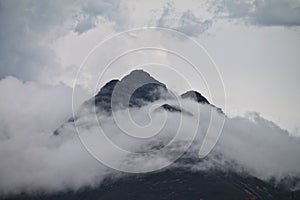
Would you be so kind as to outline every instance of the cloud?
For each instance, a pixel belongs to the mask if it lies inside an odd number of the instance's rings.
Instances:
[[[70,115],[70,101],[71,89],[63,85],[53,86],[41,85],[34,82],[22,82],[12,77],[8,77],[0,81],[0,91],[2,95],[0,103],[0,194],[41,191],[51,192],[69,189],[76,190],[86,186],[95,187],[104,179],[108,177],[121,174],[108,168],[96,161],[83,147],[78,137],[73,122],[65,123]],[[227,118],[221,137],[213,151],[205,160],[193,163],[178,163],[174,166],[204,171],[213,169],[242,171],[258,178],[267,180],[274,178],[279,181],[286,177],[300,177],[299,164],[300,138],[291,137],[287,131],[281,129],[275,124],[254,113],[244,117]],[[142,156],[131,157],[114,155],[107,144],[101,140],[97,140],[95,144],[109,148],[105,152],[106,156],[124,167],[133,168],[145,167],[150,168],[160,166],[169,162],[177,151],[184,150],[182,148],[194,130],[196,120],[190,115],[180,115],[180,113],[170,113],[166,115],[165,111],[152,109],[154,105],[150,104],[140,109],[134,109],[130,111],[135,122],[142,126],[148,125],[144,132],[129,125],[131,121],[124,111],[117,112],[115,119],[104,116],[99,116],[101,126],[106,132],[112,141],[120,147],[135,152],[146,152],[169,143],[178,130],[180,122],[182,122],[177,142],[155,156],[146,153]],[[203,137],[209,124],[211,108],[205,105],[201,105],[189,100],[181,100],[182,109],[187,110],[193,114],[197,114],[196,106],[201,109],[200,127],[197,131],[198,135],[193,146],[187,155],[197,160],[197,153]],[[94,120],[88,106],[85,111],[78,114],[77,123],[85,135],[98,134],[98,124]],[[162,126],[157,135],[146,140],[135,139],[123,133],[125,129],[131,130],[131,134],[153,135],[157,129]],[[54,136],[52,132],[61,125],[58,136]],[[120,121],[121,128],[116,126],[116,118]],[[170,104],[179,103],[171,100]]]
[[[196,37],[198,36],[208,29],[212,24],[212,20],[208,19],[201,19],[200,17],[196,17],[194,13],[190,10],[187,10],[181,13],[176,10],[172,3],[168,2],[164,7],[161,15],[156,24],[159,27],[168,28],[176,30],[186,34],[190,36]]]
[[[175,6],[175,4],[171,2],[166,3],[160,16],[156,24],[157,26],[162,27],[169,28],[180,31],[195,38],[210,28],[214,22],[224,19],[240,19],[249,24],[264,26],[300,26],[300,0],[294,0],[240,0],[236,1],[232,0],[216,0],[214,1],[206,1],[206,4],[199,3],[199,5],[203,9],[210,14],[204,14],[205,11],[194,12],[196,11],[189,9],[181,11],[179,6]],[[202,17],[198,17],[199,13],[201,13]]]
[[[56,75],[62,69],[60,61],[56,51],[53,47],[53,41],[66,35],[73,31],[79,34],[81,34],[96,27],[97,23],[102,19],[103,23],[112,23],[117,30],[126,22],[126,9],[118,0],[114,1],[95,1],[97,0],[84,1],[78,0],[74,2],[68,1],[63,2],[59,1],[44,2],[33,0],[28,1],[2,1],[0,4],[0,28],[1,26],[0,37],[1,44],[0,53],[0,78],[10,75],[16,76],[24,80],[33,80],[44,81]]]
[[[300,0],[263,0],[245,1],[241,1],[223,0],[221,1],[215,1],[215,5],[212,6],[217,8],[218,15],[226,13],[227,17],[232,18],[239,18],[244,20],[249,23],[256,25],[267,26],[300,26]]]
[[[54,3],[46,2],[25,1],[21,2],[13,1],[2,1],[0,5],[0,24],[1,28],[0,37],[1,44],[0,53],[0,76],[1,78],[7,75],[13,75],[21,77],[25,80],[39,79],[40,73],[44,72],[51,76],[53,71],[60,65],[54,51],[50,48],[49,41],[53,36],[53,34],[61,34],[66,31],[65,28],[66,17],[70,12],[67,7],[59,6]]]
[[[2,95],[0,106],[0,184],[1,194],[23,191],[35,191],[39,190],[56,191],[70,187],[70,188],[75,189],[84,185],[93,185],[95,179],[104,172],[95,160],[85,151],[71,126],[69,130],[70,134],[65,133],[63,138],[53,137],[53,131],[71,116],[71,101],[72,89],[63,85],[51,86],[43,85],[33,82],[22,82],[15,78],[11,77],[0,80],[0,90]]]
[[[274,178],[280,180],[289,176],[295,176],[299,177],[300,171],[296,166],[299,166],[300,160],[296,153],[300,151],[300,137],[292,137],[287,131],[282,129],[274,123],[263,118],[258,113],[250,113],[245,117],[237,117],[230,119],[225,123],[224,132],[219,141],[219,150],[227,157],[233,160],[244,168],[251,174],[262,179],[267,179]]]
[[[108,0],[98,1],[93,0],[91,1],[82,2],[82,6],[81,6],[78,17],[78,21],[74,29],[74,31],[80,34],[81,34],[87,31],[96,27],[97,23],[101,18],[113,23],[115,29],[119,30],[123,28],[125,26],[127,17],[127,10],[125,5],[120,0],[116,0],[110,1]]]
[[[180,4],[170,3],[166,3],[164,7],[160,8],[163,3],[156,3],[150,4],[153,9],[148,9],[141,3],[137,5],[118,0],[109,1],[105,0],[100,1],[94,0],[87,1],[77,0],[75,2],[65,1],[64,2],[56,1],[46,2],[42,1],[30,0],[21,2],[15,1],[2,1],[0,4],[0,25],[1,29],[0,36],[1,45],[0,52],[0,78],[10,75],[16,76],[24,80],[36,80],[44,82],[50,82],[51,78],[63,72],[68,66],[61,66],[61,59],[58,54],[58,50],[53,47],[54,41],[71,33],[76,33],[78,37],[97,27],[106,27],[102,24],[111,24],[115,31],[120,31],[129,28],[148,25],[156,26],[174,29],[193,37],[196,37],[208,30],[216,20],[224,17],[229,18],[241,19],[251,24],[266,26],[299,26],[300,21],[299,0],[270,0],[240,1],[222,0],[207,4],[201,3],[196,5],[191,2],[187,4],[192,8],[183,7],[182,9]],[[152,10],[159,10],[162,12],[154,14],[155,22],[150,22],[149,16],[153,14]],[[145,17],[140,17],[140,12],[146,12]],[[213,10],[217,11],[214,13],[210,12]]]

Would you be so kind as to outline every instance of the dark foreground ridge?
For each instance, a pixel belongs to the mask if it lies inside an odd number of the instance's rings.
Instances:
[[[300,193],[298,192],[292,193],[284,189],[275,187],[270,184],[253,177],[242,176],[234,173],[227,173],[215,171],[207,172],[195,172],[179,169],[173,169],[147,174],[133,175],[118,179],[107,179],[99,186],[95,188],[85,188],[75,192],[70,191],[53,194],[37,194],[29,196],[27,195],[18,195],[4,200],[99,200],[116,200],[120,199],[137,200],[141,199],[146,200],[227,200],[287,200],[291,199],[291,195],[294,195],[294,199],[299,199]]]

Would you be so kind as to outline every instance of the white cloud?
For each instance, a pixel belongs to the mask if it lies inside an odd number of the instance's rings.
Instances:
[[[126,24],[128,19],[128,15],[127,10],[125,3],[119,0],[108,1],[108,0],[101,1],[97,1],[91,0],[93,1],[86,1],[81,2],[82,6],[78,9],[79,11],[78,17],[77,19],[78,21],[74,29],[74,31],[80,34],[81,34],[87,31],[96,27],[100,17],[114,24],[114,28],[118,30],[123,29],[123,28]]]
[[[0,140],[0,183],[1,193],[18,193],[22,191],[58,191],[66,189],[76,189],[86,186],[96,186],[106,177],[115,173],[99,163],[88,154],[78,139],[73,123],[67,123],[61,128],[57,137],[52,134],[59,125],[64,123],[70,114],[70,97],[71,89],[62,85],[56,87],[43,85],[32,82],[23,83],[12,77],[9,77],[0,81],[0,91],[3,96],[0,103],[0,119],[1,123]],[[243,171],[259,178],[266,179],[274,178],[278,180],[288,176],[300,176],[299,164],[300,138],[291,137],[287,132],[256,114],[252,114],[247,117],[228,118],[220,139],[216,147],[205,162],[200,162],[193,165],[179,164],[179,167],[190,167],[194,170],[209,170],[214,167],[224,170],[230,170]],[[158,136],[146,141],[133,139],[127,136],[118,128],[110,117],[102,116],[102,126],[110,135],[113,142],[126,149],[131,150],[146,151],[154,145],[166,144],[174,135],[178,127],[173,125],[179,125],[180,115],[175,113],[168,115],[168,120]],[[112,156],[110,151],[105,151],[108,157],[126,162],[122,164],[128,167],[136,167],[146,166],[151,168],[167,162],[174,154],[162,154],[157,157],[137,157],[129,158]],[[97,131],[98,123],[93,124],[92,113],[86,113],[78,119],[87,135]],[[210,119],[210,108],[206,106],[201,106],[200,128],[198,132],[200,136],[204,134]],[[147,135],[157,128],[166,117],[164,112],[155,112],[149,115],[153,118],[147,132],[140,132]],[[177,142],[186,142],[187,134],[193,130],[191,116],[183,115],[187,124],[182,126],[182,135]],[[137,123],[149,122],[148,107],[132,112]],[[186,100],[181,102],[185,109],[195,114],[196,109],[191,109],[198,105],[194,102]],[[197,155],[199,145],[202,137],[198,137],[197,142],[187,156],[193,156]],[[127,117],[121,113],[116,113],[124,125],[130,122]],[[182,145],[175,145],[172,151],[178,151]],[[132,160],[140,165],[132,166]],[[107,145],[100,143],[103,141],[96,141],[101,145]]]
[[[92,185],[97,176],[104,172],[94,159],[92,159],[82,146],[73,129],[71,129],[69,134],[65,133],[63,138],[54,137],[52,132],[71,116],[71,99],[72,89],[64,85],[52,86],[43,85],[32,82],[22,82],[12,77],[8,77],[0,81],[0,90],[3,95],[0,102],[0,159],[0,183],[1,193],[17,192],[23,190],[27,191],[43,189],[51,191],[55,191],[69,187],[75,189],[85,184]],[[74,178],[76,174],[77,178]]]
[[[157,21],[156,25],[159,27],[168,28],[176,30],[186,34],[190,36],[196,37],[198,36],[208,29],[212,24],[212,20],[210,19],[203,19],[199,17],[196,17],[192,10],[188,10],[181,12],[177,11],[173,4],[169,2],[164,6],[164,8],[160,17]]]
[[[35,80],[42,81],[57,74],[61,69],[60,59],[52,45],[56,39],[64,36],[72,31],[76,32],[80,34],[96,27],[98,22],[101,18],[105,21],[102,23],[112,23],[117,30],[126,22],[126,9],[120,1],[83,1],[79,0],[75,2],[65,1],[64,2],[58,1],[44,2],[31,0],[22,2],[14,1],[3,1],[0,5],[0,24],[1,28],[0,37],[1,44],[0,53],[0,78],[9,75],[13,75],[25,80]]]

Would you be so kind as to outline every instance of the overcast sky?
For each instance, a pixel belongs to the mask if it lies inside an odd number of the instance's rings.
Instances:
[[[300,115],[299,111],[300,93],[299,79],[300,75],[300,0],[254,0],[246,1],[224,0],[204,1],[127,1],[109,0],[95,1],[30,1],[1,0],[0,6],[0,78],[14,76],[24,81],[31,81],[54,85],[60,83],[72,86],[77,71],[81,63],[93,47],[100,42],[116,33],[134,28],[149,26],[155,26],[173,29],[187,35],[203,45],[217,65],[223,79],[226,92],[226,111],[230,114],[242,114],[248,111],[255,111],[294,133],[300,133]],[[120,71],[116,70],[111,72],[111,76],[121,78]],[[159,76],[161,82],[170,82],[171,78]],[[206,91],[201,91],[205,96],[209,96]],[[113,46],[109,51],[119,47]],[[178,88],[179,92],[185,88]]]

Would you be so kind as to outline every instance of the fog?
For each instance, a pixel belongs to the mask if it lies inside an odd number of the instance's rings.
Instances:
[[[138,109],[131,109],[129,113],[132,118],[128,118],[127,110],[116,111],[112,116],[100,115],[96,117],[92,107],[86,106],[82,107],[76,118],[77,131],[74,123],[67,120],[72,116],[71,103],[72,88],[63,85],[51,86],[43,85],[33,82],[22,82],[12,76],[0,80],[0,92],[2,96],[0,103],[0,194],[14,194],[22,192],[32,192],[41,191],[52,192],[70,189],[75,190],[87,186],[96,187],[104,178],[124,175],[102,164],[94,158],[97,152],[92,156],[79,140],[99,134],[99,123],[103,131],[112,142],[119,147],[132,152],[147,152],[136,156],[129,154],[115,154],[105,140],[92,140],[101,147],[96,149],[115,166],[138,171],[140,168],[153,169],[166,166],[182,154],[177,152],[189,151],[186,156],[192,157],[197,161],[198,151],[210,122],[211,112],[218,112],[207,105],[201,105],[190,100],[168,100],[169,105],[180,105],[183,112],[168,112],[158,107],[164,103],[159,101]],[[242,172],[266,180],[274,179],[278,182],[288,177],[300,178],[300,139],[293,136],[273,123],[263,118],[257,113],[250,113],[244,117],[226,118],[224,128],[216,146],[213,150],[204,160],[191,164],[178,162],[169,167],[180,167],[192,170],[210,170],[217,169],[226,171],[230,170],[238,173]],[[159,149],[160,147],[169,144],[169,146],[152,154],[146,153],[155,147]],[[79,97],[83,103],[84,93]],[[190,149],[186,148],[194,141]],[[59,135],[53,134],[56,129]],[[125,131],[129,132],[131,136],[126,135]]]

